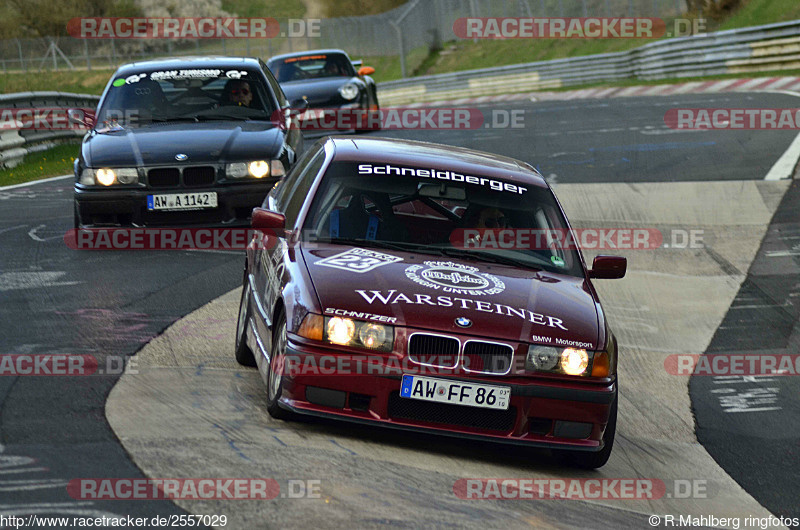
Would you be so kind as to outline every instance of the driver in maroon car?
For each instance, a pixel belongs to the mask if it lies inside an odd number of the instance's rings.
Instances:
[[[474,229],[481,230],[480,234],[473,235],[469,235],[466,241],[461,242],[462,244],[471,245],[479,243],[484,230],[488,229],[493,230],[509,228],[508,219],[503,211],[494,207],[486,207],[481,209],[475,214],[470,216],[464,226]],[[452,243],[458,245],[457,236],[464,234],[463,230],[457,230],[451,238]]]

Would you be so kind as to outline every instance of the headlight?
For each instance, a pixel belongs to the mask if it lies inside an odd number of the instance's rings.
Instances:
[[[382,347],[387,341],[387,330],[385,326],[374,324],[365,324],[360,327],[358,337],[361,343],[368,348],[374,349]]]
[[[85,168],[81,174],[81,184],[85,184],[89,185],[96,184],[101,184],[104,186],[110,186],[113,184],[136,184],[139,180],[139,173],[135,167],[125,167],[112,169],[106,167],[98,169],[93,169]]]
[[[354,99],[358,96],[359,92],[358,86],[352,83],[347,83],[339,88],[339,92],[342,97],[346,100],[350,100]]]
[[[529,346],[525,367],[528,372],[545,372],[558,373],[575,376],[585,376],[592,375],[592,362],[596,353],[603,353],[574,348],[568,348],[564,349],[533,344]]]
[[[241,178],[247,176],[247,163],[232,163],[226,165],[226,176],[229,178]]]
[[[102,168],[97,170],[95,176],[97,183],[108,186],[112,185],[116,180],[116,175],[112,169]]]
[[[325,317],[324,333],[324,339],[334,344],[364,348],[375,351],[391,352],[393,348],[394,327],[370,322],[365,322],[339,317]]]
[[[248,166],[248,171],[250,175],[256,178],[261,178],[269,175],[270,166],[268,162],[261,160],[251,162]]]
[[[561,367],[564,372],[569,375],[583,375],[589,366],[589,359],[588,352],[583,349],[566,348],[562,353],[561,358]]]
[[[138,171],[134,168],[121,168],[115,170],[118,182],[121,184],[133,184],[138,182]]]
[[[99,184],[105,186],[109,186],[115,184],[134,184],[138,182],[138,172],[136,168],[103,168],[97,169],[85,168],[81,174],[79,182],[84,185],[94,185]]]
[[[354,337],[355,333],[355,323],[350,319],[336,317],[328,319],[325,328],[327,337],[330,342],[341,345],[346,345],[350,343]]]
[[[280,165],[281,172],[283,167],[280,161],[274,160],[270,162],[263,160],[255,160],[257,161],[231,163],[226,165],[225,169],[226,177],[235,179],[247,177],[261,178],[270,176],[270,172],[277,177],[281,175],[275,175],[275,171],[278,167],[276,163]]]
[[[545,346],[534,345],[530,345],[528,351],[526,366],[530,371],[551,371],[559,366],[561,354],[559,349]]]

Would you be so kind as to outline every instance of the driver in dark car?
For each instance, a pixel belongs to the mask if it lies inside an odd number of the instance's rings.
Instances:
[[[253,94],[249,82],[242,80],[231,80],[226,85],[223,95],[222,104],[250,107],[253,99]]]
[[[323,69],[323,77],[333,77],[345,75],[337,61],[333,59],[328,59]]]

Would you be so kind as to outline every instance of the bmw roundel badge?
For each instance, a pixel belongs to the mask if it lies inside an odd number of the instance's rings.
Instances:
[[[184,161],[188,159],[188,155],[180,153],[175,155],[175,160],[180,161]]]
[[[472,321],[469,319],[465,317],[459,317],[455,319],[455,322],[459,327],[464,328],[468,328],[472,325]]]

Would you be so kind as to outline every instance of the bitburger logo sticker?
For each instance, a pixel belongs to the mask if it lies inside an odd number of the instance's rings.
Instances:
[[[418,284],[447,293],[460,294],[467,294],[475,296],[498,294],[505,290],[505,284],[500,279],[493,275],[481,272],[478,268],[449,261],[425,261],[423,265],[413,265],[406,268],[405,273],[408,278]]]

